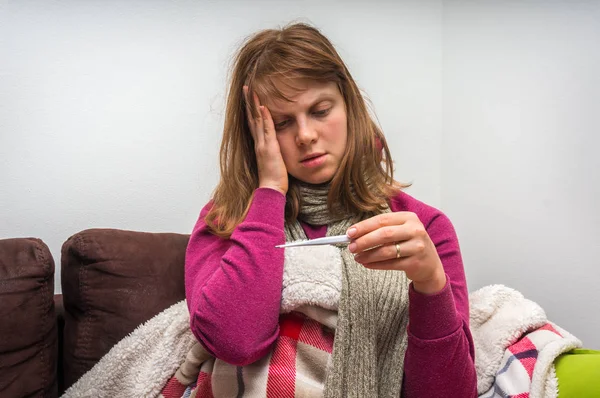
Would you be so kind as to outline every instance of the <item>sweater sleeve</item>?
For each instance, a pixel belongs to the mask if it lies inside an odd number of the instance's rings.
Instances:
[[[220,238],[209,231],[204,219],[210,208],[211,202],[203,208],[190,238],[186,252],[185,269],[186,296],[190,313],[191,330],[195,336],[210,353],[223,361],[240,366],[252,363],[266,355],[278,337],[279,329],[278,324],[284,259],[283,250],[274,247],[285,242],[284,223],[285,197],[277,191],[266,188],[259,188],[255,192],[249,211],[243,222],[238,225],[229,239]]]
[[[469,311],[468,294],[464,270],[457,237],[450,220],[441,213],[437,213],[426,226],[429,235],[436,247],[447,276],[447,285],[439,292],[432,295],[420,294],[410,284],[409,295],[409,314],[408,343],[405,360],[403,387],[403,397],[414,398],[457,396],[455,397],[477,397],[477,383],[474,362],[474,348],[473,341],[469,328]]]

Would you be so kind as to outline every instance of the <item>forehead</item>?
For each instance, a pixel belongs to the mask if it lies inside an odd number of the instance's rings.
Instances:
[[[292,101],[288,101],[278,98],[267,98],[264,102],[268,109],[273,113],[290,113],[308,108],[323,100],[330,100],[341,99],[342,97],[337,85],[335,82],[301,81],[294,81],[293,86],[275,82],[277,89],[286,97]]]

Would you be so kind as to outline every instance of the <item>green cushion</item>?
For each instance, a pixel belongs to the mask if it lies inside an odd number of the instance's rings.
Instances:
[[[559,391],[558,398],[596,398],[600,397],[600,351],[589,350],[585,349],[575,349],[558,357],[554,362],[559,386]]]

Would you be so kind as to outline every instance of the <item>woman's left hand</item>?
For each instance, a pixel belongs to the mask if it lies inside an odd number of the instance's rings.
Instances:
[[[398,270],[405,271],[409,279],[413,281],[413,286],[419,293],[432,294],[441,291],[446,283],[446,275],[435,246],[417,215],[411,212],[392,212],[378,215],[362,221],[350,227],[347,232],[348,236],[353,240],[349,247],[350,252],[355,253],[355,260],[367,268],[379,270]]]

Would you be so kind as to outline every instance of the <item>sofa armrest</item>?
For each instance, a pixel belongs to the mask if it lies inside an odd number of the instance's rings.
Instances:
[[[36,396],[57,397],[56,371],[57,349],[56,322],[53,298],[54,284],[54,262],[48,247],[40,239],[30,238],[0,239],[0,397],[31,397]]]

